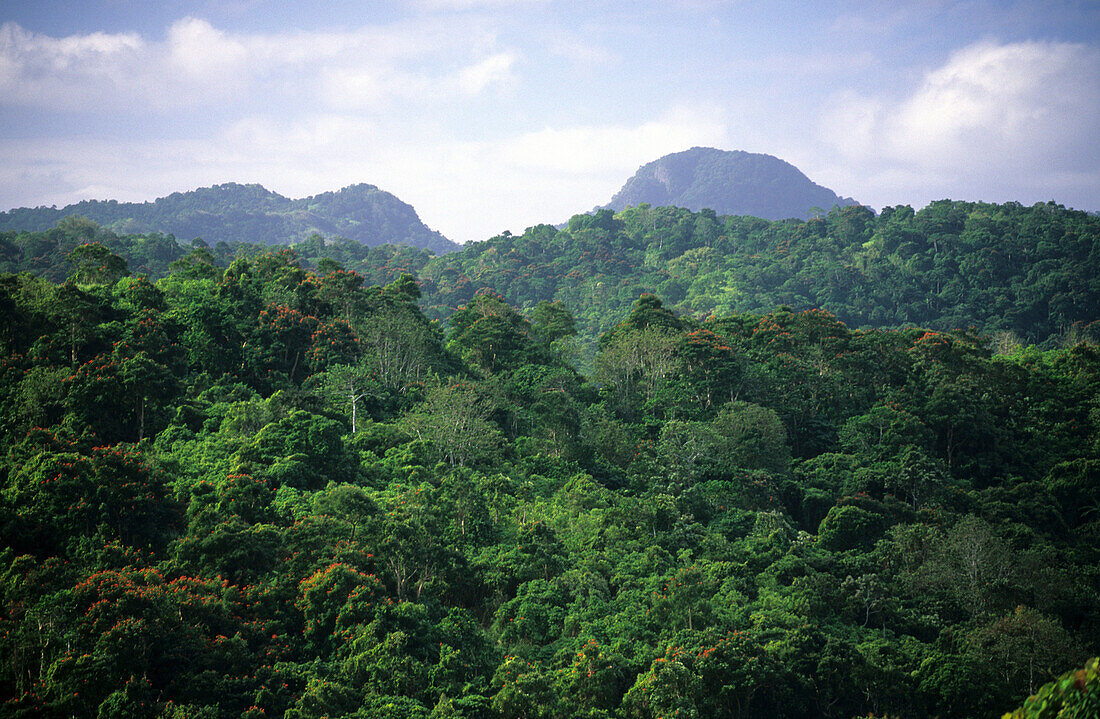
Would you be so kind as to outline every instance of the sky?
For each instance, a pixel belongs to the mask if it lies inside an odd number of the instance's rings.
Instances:
[[[0,208],[69,204],[86,198],[140,201],[223,182],[258,183],[292,199],[368,182],[411,204],[428,226],[461,243],[557,221],[607,202],[640,165],[698,145],[770,154],[792,163],[814,181],[874,208],[949,199],[1032,204],[1051,200],[1078,209],[1100,211],[1100,1],[818,2],[685,0],[636,1],[452,0],[277,2],[273,0],[8,0],[0,5]]]

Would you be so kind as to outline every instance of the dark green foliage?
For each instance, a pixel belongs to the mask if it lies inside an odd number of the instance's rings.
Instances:
[[[0,275],[0,716],[323,717],[852,717],[993,716],[1099,650],[1100,354],[1089,344],[1048,350],[962,331],[855,330],[821,309],[728,313],[706,318],[676,311],[699,294],[660,297],[619,279],[566,278],[561,291],[594,294],[576,315],[532,273],[523,292],[541,292],[519,309],[500,295],[463,285],[455,267],[472,260],[502,266],[544,242],[589,247],[585,260],[626,278],[632,256],[655,274],[669,251],[687,278],[723,264],[722,233],[743,227],[742,245],[795,233],[843,252],[869,252],[880,235],[911,243],[921,232],[948,248],[990,207],[950,205],[880,216],[849,208],[808,223],[784,224],[649,208],[575,218],[567,231],[539,228],[431,263],[419,283],[397,249],[359,256],[340,243],[237,256],[197,243],[179,254],[164,277],[120,276],[111,244],[87,251],[80,277]],[[470,290],[444,330],[417,307],[461,286]],[[590,377],[570,366],[578,328],[594,355]],[[111,239],[93,225],[73,221],[60,234],[82,243]],[[1064,681],[1041,701],[1089,707]],[[370,276],[343,268],[335,253],[378,265]],[[1019,213],[1043,213],[1068,226],[1081,218],[1046,206]]]
[[[915,213],[908,207],[887,207],[877,216],[860,206],[835,207],[818,219],[778,221],[644,205],[573,218],[564,230],[540,224],[517,236],[508,234],[464,246],[460,252],[431,260],[421,271],[427,314],[441,318],[485,288],[530,311],[541,301],[561,302],[573,313],[582,347],[591,347],[597,337],[623,319],[641,292],[657,293],[672,311],[695,318],[746,312],[768,312],[783,304],[797,310],[816,308],[828,311],[850,327],[896,328],[918,326],[944,331],[975,326],[1005,347],[1033,343],[1055,344],[1060,338],[1089,337],[1100,311],[1100,219],[1050,203],[1031,206],[940,201]]]

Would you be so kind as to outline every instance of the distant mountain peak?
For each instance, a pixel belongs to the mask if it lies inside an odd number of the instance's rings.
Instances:
[[[212,243],[220,241],[278,245],[303,241],[316,232],[327,237],[341,236],[369,246],[399,243],[429,249],[441,254],[456,250],[459,246],[422,222],[413,207],[373,185],[362,183],[296,200],[289,199],[258,184],[228,182],[183,192],[176,192],[149,202],[135,203],[88,200],[60,209],[46,208],[22,208],[0,213],[0,230],[42,231],[54,226],[66,216],[81,215],[115,231],[127,233],[162,232],[187,240],[199,237]]]
[[[673,205],[697,211],[708,207],[719,214],[750,215],[772,220],[809,217],[811,208],[829,209],[835,205],[841,206],[858,204],[854,199],[839,196],[831,190],[814,183],[793,165],[771,155],[694,146],[688,150],[666,155],[641,167],[604,208],[617,210],[644,203],[658,206]]]

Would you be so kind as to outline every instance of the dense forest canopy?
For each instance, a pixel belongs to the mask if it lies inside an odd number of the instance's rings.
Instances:
[[[6,449],[0,477],[0,716],[321,717],[964,717],[997,715],[1100,651],[1100,351],[1087,339],[1096,314],[1097,219],[1057,207],[939,203],[923,210],[843,208],[812,222],[777,222],[650,206],[575,218],[563,231],[544,226],[474,245],[450,257],[315,239],[292,250],[177,242],[158,235],[122,237],[78,219],[46,232],[2,235],[6,268],[35,271],[0,275],[0,434]],[[590,337],[591,370],[581,375],[570,362],[580,334]],[[1011,332],[1019,341],[990,342],[993,331]]]
[[[656,293],[676,312],[698,318],[744,312],[768,312],[779,306],[827,310],[851,327],[897,328],[918,326],[941,330],[973,328],[1011,342],[1047,343],[1074,333],[1095,334],[1100,311],[1100,218],[1051,204],[1032,206],[941,201],[916,212],[906,206],[886,208],[877,216],[864,206],[837,207],[818,220],[770,222],[756,218],[642,205],[616,214],[606,211],[574,217],[566,228],[532,227],[520,236],[505,235],[463,247],[463,251],[429,261],[421,271],[427,314],[442,317],[486,286],[528,311],[541,301],[562,301],[574,312],[590,358],[595,338],[622,319],[641,292]]]
[[[443,319],[487,288],[528,314],[542,301],[563,303],[574,316],[578,332],[573,351],[579,366],[591,369],[598,337],[623,319],[640,293],[656,293],[674,312],[699,319],[742,312],[767,313],[778,307],[827,310],[852,328],[972,329],[1006,346],[1036,344],[1046,348],[1100,335],[1100,217],[1049,203],[1031,206],[941,201],[915,212],[908,206],[888,207],[877,215],[862,206],[835,207],[818,219],[777,221],[643,205],[615,214],[607,210],[575,216],[565,228],[537,225],[518,235],[504,234],[441,257],[407,246],[364,247],[353,241],[316,235],[292,247],[306,265],[317,269],[332,261],[363,276],[368,284],[387,284],[406,272],[418,276],[422,294],[420,306],[430,319]],[[71,268],[65,258],[78,244],[96,240],[128,261],[132,271],[158,278],[191,247],[159,234],[120,235],[75,216],[44,232],[0,233],[0,271],[29,271],[61,282]],[[265,252],[264,246],[218,241],[211,246],[202,241],[223,269],[234,259]]]
[[[172,263],[182,259],[186,264],[194,261],[193,250],[198,249],[203,257],[208,253],[214,265],[223,270],[236,259],[250,258],[272,251],[270,246],[252,243],[219,241],[208,243],[200,237],[184,243],[173,235],[157,232],[142,234],[119,234],[85,217],[71,216],[46,231],[0,232],[0,271],[11,273],[28,272],[56,283],[62,283],[72,270],[71,252],[81,245],[92,243],[101,245],[127,262],[129,272],[156,280],[169,274]],[[433,255],[429,250],[401,244],[367,245],[341,237],[326,239],[316,233],[304,241],[290,246],[308,267],[319,268],[333,262],[356,270],[371,284],[386,284],[404,274],[416,274]]]

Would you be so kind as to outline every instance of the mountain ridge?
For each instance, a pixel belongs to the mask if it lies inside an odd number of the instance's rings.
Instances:
[[[373,185],[361,183],[299,199],[290,199],[258,184],[228,182],[169,195],[140,203],[124,203],[113,200],[85,200],[59,209],[55,207],[17,208],[0,214],[0,230],[45,231],[67,216],[81,215],[119,233],[163,232],[187,239],[201,237],[210,241],[243,242],[268,245],[284,245],[303,241],[315,233],[329,237],[342,236],[364,245],[403,244],[429,249],[441,255],[458,249],[459,245],[424,224],[412,206]]]

